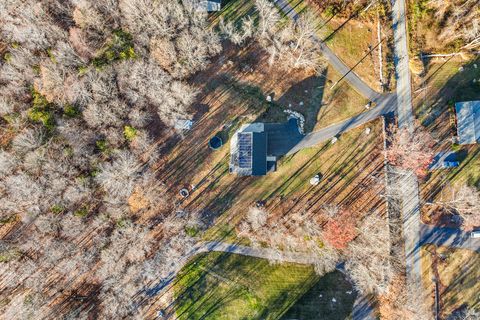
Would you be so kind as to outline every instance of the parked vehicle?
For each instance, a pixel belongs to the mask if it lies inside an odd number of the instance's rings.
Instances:
[[[470,237],[473,238],[480,238],[480,230],[478,230],[470,232]]]

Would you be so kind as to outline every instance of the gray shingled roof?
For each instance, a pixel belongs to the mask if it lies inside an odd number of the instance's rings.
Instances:
[[[472,144],[476,143],[480,141],[480,101],[469,101],[465,102],[459,102],[455,104],[456,111],[457,117],[457,132],[460,145],[461,144]]]
[[[267,171],[266,151],[267,145],[267,141],[265,132],[239,132],[237,135],[237,147],[236,151],[237,153],[235,161],[239,171],[245,175],[252,175],[256,176],[265,175]]]

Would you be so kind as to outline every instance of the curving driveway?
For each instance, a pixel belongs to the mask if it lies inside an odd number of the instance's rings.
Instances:
[[[358,92],[371,101],[378,104],[382,101],[383,95],[374,90],[367,84],[348,66],[320,39],[317,36],[315,39],[320,47],[324,57],[328,60],[331,66],[341,75],[341,79],[347,80]],[[275,0],[273,1],[286,16],[294,20],[298,20],[299,16],[292,6],[289,4],[287,0]]]
[[[395,112],[396,108],[395,102],[396,96],[393,94],[384,94],[379,99],[379,104],[375,107],[367,111],[336,124],[329,126],[308,134],[287,153],[292,154],[304,148],[312,147],[320,143],[328,140],[350,130],[358,127],[375,119],[393,112]]]
[[[341,79],[345,79],[362,95],[377,105],[370,110],[336,124],[327,127],[312,133],[308,134],[290,150],[287,154],[292,154],[302,149],[314,146],[341,134],[347,131],[358,127],[379,117],[396,111],[396,94],[392,93],[382,94],[374,90],[367,84],[348,66],[322,41],[318,37],[315,39],[320,47],[324,57],[328,60],[331,66],[341,75]],[[298,14],[287,0],[275,0],[274,2],[286,16],[294,20],[299,18]]]

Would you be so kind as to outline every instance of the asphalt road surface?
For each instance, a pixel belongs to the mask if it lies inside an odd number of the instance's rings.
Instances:
[[[410,291],[414,293],[410,298],[412,302],[422,298],[422,294],[423,288],[421,282],[420,247],[420,228],[421,224],[420,215],[420,200],[418,186],[418,180],[416,176],[413,172],[409,172],[406,179],[402,179],[402,185],[400,186],[403,191],[402,211],[403,221],[403,230],[405,245],[407,284],[415,289]],[[399,128],[407,128],[412,135],[414,131],[413,112],[411,94],[411,83],[409,65],[407,29],[407,19],[405,5],[405,0],[393,0],[392,15],[394,42],[394,59],[396,78],[397,112]]]
[[[400,128],[406,127],[409,128],[410,132],[413,132],[413,117],[411,91],[411,83],[409,66],[408,43],[406,22],[407,16],[406,18],[405,0],[395,0],[393,3],[392,13],[394,42],[394,52],[395,54],[394,61],[396,77],[396,88],[398,111],[398,123]]]

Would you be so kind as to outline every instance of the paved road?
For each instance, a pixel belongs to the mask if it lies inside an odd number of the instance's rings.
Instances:
[[[450,228],[421,224],[420,231],[420,245],[427,244],[433,244],[439,246],[444,246],[462,249],[466,249],[478,252],[480,252],[480,238],[471,238],[469,233],[457,228]]]
[[[365,97],[372,101],[377,103],[382,100],[382,95],[374,90],[370,87],[338,57],[323,41],[317,37],[316,39],[320,47],[324,57],[328,60],[331,66],[345,79],[361,94]],[[274,2],[281,10],[284,14],[294,20],[298,20],[299,16],[292,7],[286,0],[274,0]]]
[[[385,94],[387,95],[382,95],[377,106],[365,112],[341,122],[308,134],[286,154],[292,154],[304,148],[311,147],[328,140],[345,132],[358,127],[373,120],[396,110],[395,100],[396,96],[393,94]]]
[[[396,77],[396,87],[398,111],[398,123],[401,128],[405,127],[409,128],[410,132],[413,132],[413,114],[411,92],[411,82],[409,66],[408,41],[407,34],[405,0],[394,0],[392,11],[393,32],[394,38],[394,50],[395,56],[394,60]]]
[[[421,223],[420,216],[420,200],[418,184],[418,180],[413,171],[403,171],[404,176],[400,180],[398,188],[402,191],[402,211],[403,233],[405,244],[406,269],[407,279],[407,284],[416,289],[411,291],[418,297],[411,297],[414,301],[418,301],[417,299],[422,297],[421,266],[420,237],[420,227]]]
[[[403,231],[405,246],[407,284],[412,288],[413,295],[409,297],[413,303],[422,297],[420,254],[420,228],[421,224],[420,215],[420,200],[418,186],[418,180],[416,176],[413,172],[405,172],[406,178],[402,180],[402,184],[398,186],[403,190],[402,208],[403,224]],[[394,60],[396,77],[397,110],[398,124],[400,128],[407,128],[413,135],[414,128],[413,119],[414,121],[411,94],[411,82],[409,66],[406,6],[405,0],[393,0],[392,15],[394,42],[394,50],[395,56]]]

